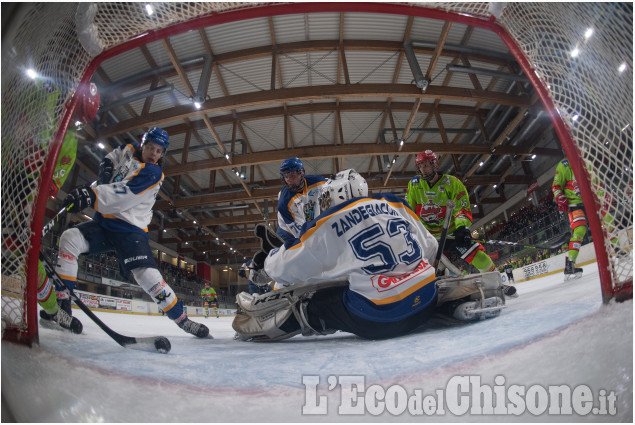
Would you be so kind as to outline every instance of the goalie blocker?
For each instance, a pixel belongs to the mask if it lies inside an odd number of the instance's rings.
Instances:
[[[232,324],[237,339],[260,342],[285,340],[299,334],[306,336],[331,334],[339,330],[350,332],[367,339],[381,339],[399,336],[414,330],[424,323],[426,319],[435,313],[442,313],[460,321],[473,321],[497,317],[505,306],[505,297],[499,272],[489,272],[456,277],[439,278],[435,283],[437,288],[437,300],[419,315],[392,323],[377,323],[356,317],[346,310],[341,301],[343,293],[348,286],[348,281],[344,280],[323,282],[311,284],[299,283],[264,295],[251,295],[243,291],[237,295],[238,312]],[[337,316],[341,329],[326,329],[323,325],[327,315],[330,323],[334,323],[333,317]]]

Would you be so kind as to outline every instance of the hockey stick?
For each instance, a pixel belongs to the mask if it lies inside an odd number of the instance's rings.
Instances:
[[[450,219],[452,215],[454,208],[456,204],[453,200],[448,200],[446,203],[446,208],[443,226],[442,233],[438,245],[438,249],[436,254],[435,259],[432,265],[436,271],[443,252],[444,247],[447,237],[448,230],[450,225]]]
[[[116,332],[109,327],[94,314],[80,299],[73,290],[66,286],[43,253],[39,251],[39,258],[47,274],[55,283],[69,292],[70,299],[88,316],[108,335],[122,347],[152,352],[157,351],[164,354],[168,353],[171,349],[171,345],[168,339],[164,336],[146,337],[133,337],[122,335]],[[59,211],[55,218],[43,228],[43,236],[51,230],[55,223],[59,222],[71,206],[68,206]]]
[[[559,247],[564,243],[570,239],[569,234],[563,234],[555,240],[549,245],[526,245],[514,242],[509,241],[495,240],[488,240],[474,239],[478,242],[488,244],[497,244],[502,245],[515,246],[523,248],[540,249],[555,249]]]

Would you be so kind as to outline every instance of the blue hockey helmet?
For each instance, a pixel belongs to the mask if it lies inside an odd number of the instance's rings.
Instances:
[[[299,192],[303,190],[304,184],[304,177],[305,171],[304,166],[301,160],[297,157],[293,157],[283,161],[280,167],[280,177],[283,185],[287,187],[287,189],[293,192]],[[299,172],[301,175],[301,179],[297,185],[289,185],[285,180],[284,175],[295,171]]]
[[[287,173],[295,171],[300,171],[304,172],[304,166],[302,161],[296,157],[292,157],[294,158],[287,159],[283,161],[280,167],[280,172],[281,176]]]
[[[164,151],[167,151],[169,144],[169,137],[167,131],[158,127],[151,127],[143,136],[141,145],[143,146],[147,141],[152,142],[164,148]]]

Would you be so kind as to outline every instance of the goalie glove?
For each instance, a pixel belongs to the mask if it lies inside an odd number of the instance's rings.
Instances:
[[[555,196],[555,200],[557,204],[558,210],[561,212],[567,213],[569,209],[569,205],[568,200],[565,195],[561,192],[558,192]]]
[[[64,201],[64,205],[69,212],[79,212],[88,207],[92,207],[94,205],[96,197],[95,192],[91,189],[90,185],[87,185],[76,188],[69,193]]]
[[[461,226],[455,229],[454,234],[455,242],[458,247],[464,247],[466,248],[472,246],[473,242],[470,231],[468,230],[466,226]]]
[[[114,164],[110,158],[106,157],[101,162],[99,166],[99,174],[97,182],[97,185],[110,183],[114,170]]]

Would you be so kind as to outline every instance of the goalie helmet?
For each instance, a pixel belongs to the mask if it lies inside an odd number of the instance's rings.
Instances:
[[[353,169],[350,169],[339,172],[334,179],[329,179],[322,188],[322,193],[320,197],[320,207],[322,211],[356,197],[364,197],[368,196],[368,187],[367,183],[363,177]]]

